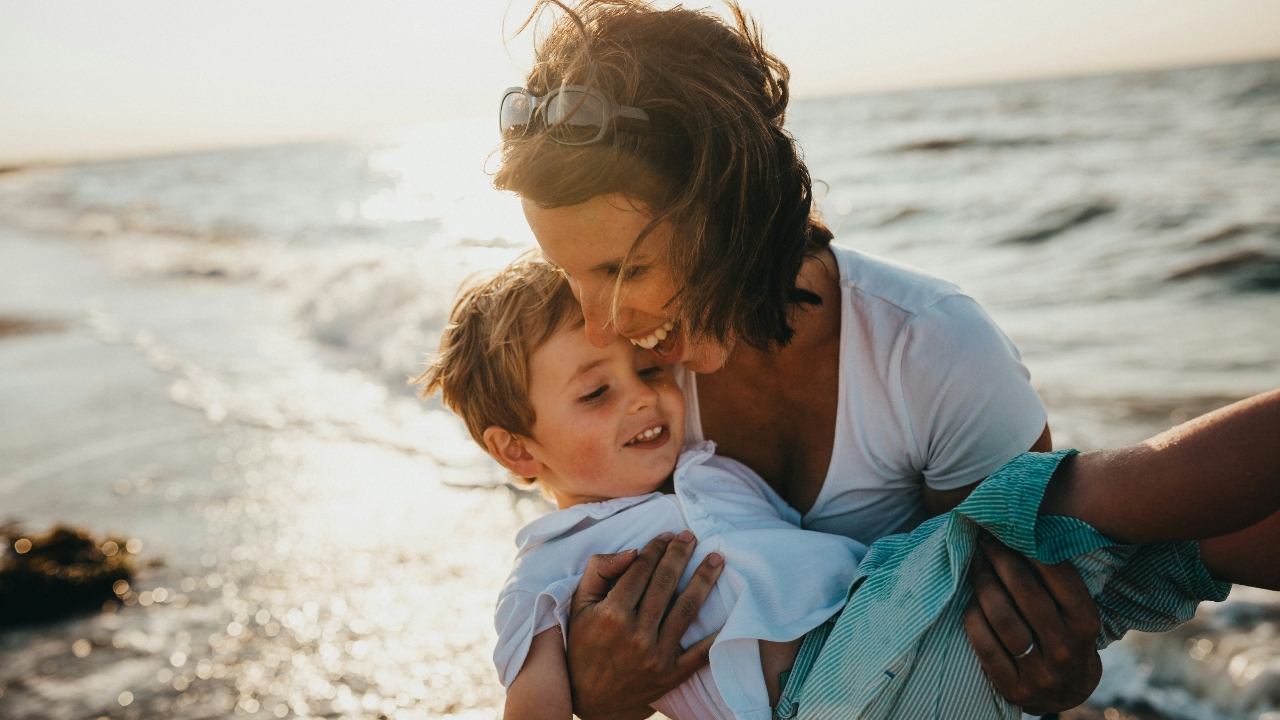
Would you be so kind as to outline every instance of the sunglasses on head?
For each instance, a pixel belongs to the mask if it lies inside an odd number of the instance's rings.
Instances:
[[[504,92],[500,107],[500,130],[504,135],[519,136],[526,134],[535,123],[541,123],[553,140],[563,145],[584,145],[597,142],[606,136],[611,127],[632,131],[642,131],[648,128],[649,116],[644,110],[619,104],[603,92],[591,86],[569,85],[559,87],[540,97],[534,96],[522,87],[509,88]]]

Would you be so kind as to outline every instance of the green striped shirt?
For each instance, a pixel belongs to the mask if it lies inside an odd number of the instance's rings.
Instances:
[[[910,534],[886,537],[873,545],[859,569],[846,607],[836,621],[813,632],[804,645],[775,713],[780,717],[819,720],[831,718],[978,720],[1021,717],[1021,710],[1003,698],[985,675],[962,627],[962,614],[972,593],[966,576],[980,526],[987,529],[1013,549],[1048,564],[1069,560],[1079,569],[1100,612],[1103,628],[1097,643],[1102,648],[1130,630],[1166,631],[1192,618],[1199,601],[1225,599],[1231,586],[1211,579],[1199,559],[1198,545],[1193,542],[1134,545],[1116,545],[1079,519],[1053,516],[1037,517],[1041,498],[1057,464],[1074,450],[1042,454],[1026,453],[1014,459],[986,480],[954,511],[926,522]]]

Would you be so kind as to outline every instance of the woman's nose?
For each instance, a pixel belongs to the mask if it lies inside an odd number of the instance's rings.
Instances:
[[[618,334],[613,324],[611,316],[611,288],[590,287],[581,285],[578,294],[585,321],[585,330],[589,341],[596,347],[606,347],[615,340]]]

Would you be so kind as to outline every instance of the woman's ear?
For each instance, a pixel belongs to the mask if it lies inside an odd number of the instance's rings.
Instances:
[[[497,426],[490,426],[483,433],[486,448],[495,459],[508,470],[521,477],[532,480],[542,474],[544,465],[529,452],[524,439]]]

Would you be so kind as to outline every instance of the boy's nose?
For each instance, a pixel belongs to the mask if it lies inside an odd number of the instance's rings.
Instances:
[[[647,409],[656,405],[658,400],[658,395],[657,390],[648,383],[637,380],[635,389],[631,399],[629,410],[632,414]]]

